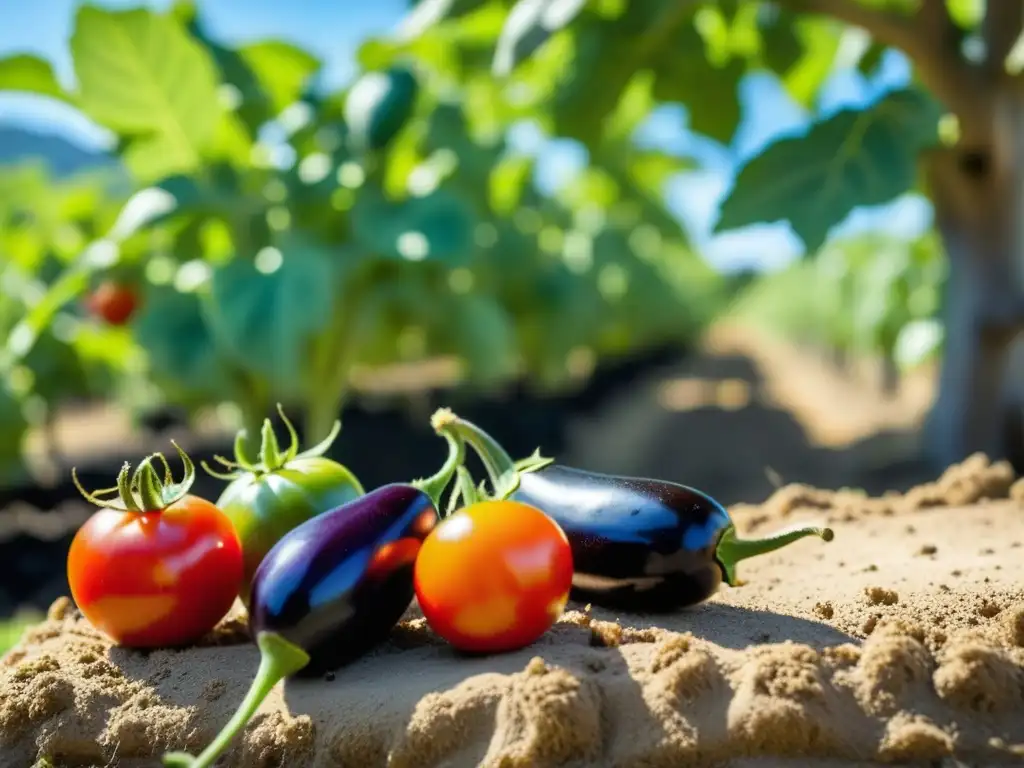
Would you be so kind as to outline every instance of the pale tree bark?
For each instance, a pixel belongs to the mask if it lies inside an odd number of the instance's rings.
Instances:
[[[985,51],[981,61],[969,61],[960,50],[963,35],[950,20],[945,0],[923,0],[913,17],[871,8],[852,0],[781,0],[794,9],[823,14],[864,29],[880,42],[903,50],[912,61],[919,79],[958,119],[961,137],[955,147],[934,151],[924,158],[928,191],[935,208],[935,220],[948,256],[949,277],[944,308],[946,340],[939,382],[939,393],[925,432],[924,451],[942,467],[979,450],[995,458],[1008,458],[1024,470],[1024,355],[1013,357],[1024,330],[1024,84],[1006,72],[1005,59],[1024,28],[1023,0],[989,0],[982,29]]]

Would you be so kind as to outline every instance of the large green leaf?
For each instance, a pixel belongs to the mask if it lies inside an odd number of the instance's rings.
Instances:
[[[488,0],[420,0],[398,24],[395,31],[395,38],[401,42],[410,41],[421,36],[432,27],[447,20],[457,18],[472,12],[486,4]]]
[[[909,88],[891,92],[867,110],[845,109],[814,125],[806,135],[782,139],[768,146],[741,170],[730,194],[723,204],[715,232],[719,232],[756,223],[788,220],[811,253],[825,243],[829,230],[859,206],[886,204],[915,185],[916,163],[918,151],[937,142],[937,126],[941,111],[935,100],[923,92]]]
[[[330,320],[336,292],[337,254],[316,243],[291,237],[282,243],[278,254],[262,254],[255,259],[236,258],[213,271],[208,319],[215,336],[235,357],[239,364],[271,381],[278,393],[296,393],[304,383],[309,347],[313,335],[323,329]]]
[[[471,208],[458,197],[443,190],[422,197],[393,202],[374,190],[366,189],[360,195],[351,213],[352,234],[362,246],[377,257],[414,262],[430,259],[449,264],[459,263],[469,258],[473,248],[473,229],[476,223]]]
[[[509,13],[498,41],[493,63],[493,73],[500,77],[508,75],[518,64],[536,50],[553,34],[572,22],[586,5],[587,0],[519,0]]]
[[[711,62],[704,39],[694,23],[688,23],[675,34],[672,45],[662,52],[655,65],[654,95],[659,101],[680,103],[688,108],[690,129],[727,145],[731,141],[741,117],[738,88],[740,80],[748,68],[745,60],[733,56],[722,62]]]
[[[50,64],[41,58],[27,54],[17,54],[0,60],[0,91],[6,90],[27,92],[56,98],[62,100],[69,100],[69,96],[59,84]]]
[[[93,119],[124,137],[131,138],[129,163],[149,180],[174,171],[187,172],[201,167],[203,151],[214,136],[220,110],[217,98],[218,82],[214,65],[200,45],[188,35],[177,19],[145,10],[109,11],[86,5],[78,11],[70,45],[80,89],[80,105]]]
[[[576,53],[569,61],[555,93],[552,108],[555,130],[560,135],[577,139],[589,146],[595,146],[600,142],[607,117],[615,111],[637,72],[677,47],[675,37],[678,30],[687,20],[683,13],[666,14],[664,9],[675,6],[668,0],[650,0],[650,2],[630,4],[618,18],[607,18],[586,10],[573,26]]]
[[[228,395],[231,391],[228,368],[203,316],[199,295],[192,293],[182,293],[169,286],[153,286],[147,293],[144,307],[133,325],[137,341],[147,356],[151,375],[173,398],[188,401],[206,401]]]
[[[308,81],[319,68],[320,63],[316,57],[293,45],[282,41],[268,40],[243,46],[238,49],[238,55],[248,66],[269,98],[276,114],[296,101],[305,89]]]

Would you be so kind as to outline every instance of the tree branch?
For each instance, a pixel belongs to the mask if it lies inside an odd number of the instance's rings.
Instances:
[[[1005,60],[1024,28],[1024,0],[1000,0],[996,2],[990,0],[986,4],[986,12],[980,29],[985,43],[986,53],[985,66],[988,71],[994,73],[1005,73]]]
[[[977,69],[964,59],[950,42],[954,39],[948,34],[935,34],[940,28],[948,31],[951,24],[944,0],[923,0],[922,6],[914,16],[863,6],[855,0],[776,0],[795,11],[823,15],[862,29],[883,45],[899,49],[911,60],[922,82],[946,107],[960,118],[964,139],[973,132],[970,125],[978,120],[985,124],[989,111],[986,85]],[[1014,0],[999,0],[1012,5]]]

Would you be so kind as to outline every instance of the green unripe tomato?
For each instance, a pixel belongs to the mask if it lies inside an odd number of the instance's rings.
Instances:
[[[244,451],[245,432],[238,433],[235,444],[235,460],[230,462],[218,457],[218,461],[231,469],[231,474],[223,474],[206,467],[207,472],[230,482],[218,499],[217,505],[230,520],[241,542],[245,575],[238,595],[248,608],[251,581],[256,570],[268,552],[285,534],[311,518],[349,502],[365,493],[361,484],[352,472],[343,465],[322,456],[341,430],[339,422],[324,442],[300,455],[297,450],[297,435],[282,411],[281,416],[292,438],[290,447],[282,453],[268,418],[263,425],[261,450],[257,462],[248,461]]]

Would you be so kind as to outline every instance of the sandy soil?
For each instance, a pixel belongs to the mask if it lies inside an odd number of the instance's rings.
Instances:
[[[424,766],[494,766],[871,765],[878,761],[950,765],[1021,765],[1024,753],[1024,482],[1015,484],[1010,468],[975,457],[929,485],[879,499],[788,485],[763,504],[733,509],[740,528],[748,533],[804,519],[829,520],[837,534],[832,544],[809,539],[741,566],[746,585],[722,592],[702,606],[667,617],[616,615],[578,605],[543,640],[522,652],[489,658],[461,659],[429,632],[413,610],[381,650],[323,680],[292,682],[279,686],[222,763],[233,766]],[[48,766],[155,766],[163,749],[201,749],[240,701],[258,659],[239,615],[229,617],[201,648],[143,653],[111,648],[63,598],[0,664],[0,768],[24,768],[43,758]]]

